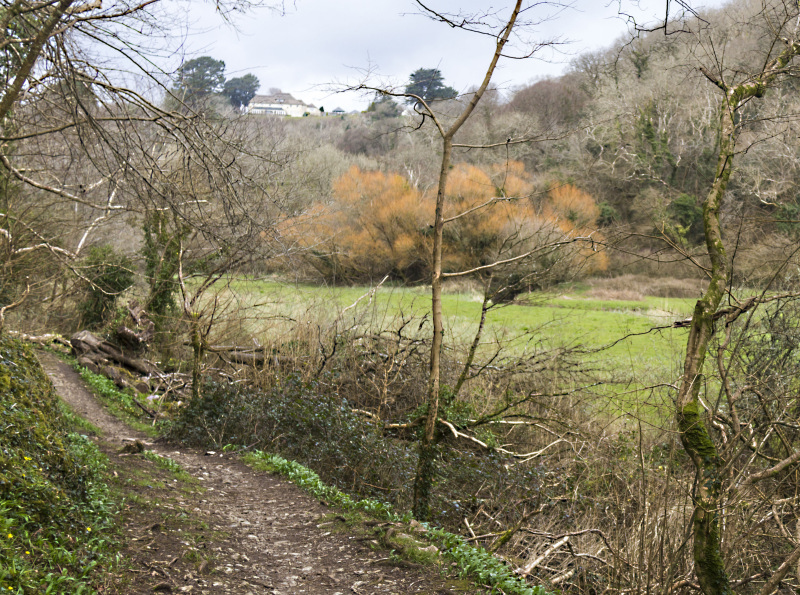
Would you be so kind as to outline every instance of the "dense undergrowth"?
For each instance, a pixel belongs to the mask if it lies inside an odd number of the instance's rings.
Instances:
[[[105,458],[88,438],[73,431],[78,425],[60,406],[51,385],[29,348],[17,341],[0,336],[0,489],[0,588],[3,593],[33,594],[46,593],[91,593],[102,583],[104,575],[99,569],[109,570],[118,561],[113,546],[113,519],[117,506],[104,480]]]
[[[318,384],[290,376],[268,390],[249,389],[240,385],[207,384],[200,398],[188,403],[170,426],[167,437],[194,445],[221,448],[227,445],[245,446],[249,449],[263,449],[302,463],[317,472],[324,481],[359,497],[372,498],[404,511],[411,508],[411,492],[417,460],[416,439],[403,439],[386,433],[382,426],[353,410],[347,401],[322,391]],[[444,435],[439,450],[439,469],[432,508],[434,524],[452,527],[459,526],[465,516],[483,506],[496,511],[500,519],[513,517],[515,502],[537,502],[544,495],[538,467],[507,466],[509,460],[501,455],[475,451],[466,446],[449,442]],[[501,495],[506,510],[495,499]]]

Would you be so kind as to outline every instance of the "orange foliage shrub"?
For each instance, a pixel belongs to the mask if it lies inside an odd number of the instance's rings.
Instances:
[[[493,180],[498,190],[498,196],[507,196],[528,197],[533,193],[534,187],[528,175],[525,171],[524,164],[517,161],[509,161],[509,162],[495,165],[491,168]]]
[[[550,216],[559,220],[559,226],[566,231],[570,231],[581,228],[585,229],[592,228],[596,225],[600,210],[590,195],[570,184],[564,184],[552,188],[548,194],[549,201],[547,206]]]
[[[565,184],[551,188],[549,192],[545,210],[550,218],[557,222],[558,227],[571,237],[590,237],[597,242],[602,242],[604,238],[597,230],[597,223],[600,211],[593,198],[587,193],[570,184]],[[581,244],[578,252],[585,262],[585,272],[589,274],[606,271],[608,266],[608,259],[605,252],[595,252],[597,246],[591,242]]]
[[[324,277],[348,282],[378,279],[387,274],[408,281],[419,281],[423,272],[427,269],[425,259],[429,250],[425,249],[425,238],[420,232],[431,217],[420,193],[398,174],[386,174],[378,171],[364,172],[354,166],[334,183],[334,200],[331,205],[323,206],[318,205],[286,225],[283,234],[293,239],[299,246],[307,249],[311,262]]]
[[[526,248],[533,241],[540,241],[545,223],[535,210],[529,199],[533,185],[527,178],[522,163],[510,162],[507,171],[498,166],[488,173],[472,165],[465,164],[457,165],[450,174],[446,190],[447,199],[445,218],[456,217],[445,226],[444,267],[446,272],[470,269],[508,258]]]
[[[470,164],[457,164],[450,173],[446,190],[445,218],[452,219],[446,224],[443,251],[445,272],[471,270],[495,262],[525,256],[490,272],[498,279],[514,277],[531,285],[540,284],[546,274],[560,267],[557,277],[566,276],[583,260],[592,260],[591,271],[605,270],[605,256],[593,254],[591,243],[568,243],[573,237],[590,235],[600,213],[591,196],[570,185],[553,188],[538,211],[531,199],[534,184],[520,162],[508,162],[485,170]],[[407,282],[427,281],[430,275],[431,229],[435,196],[422,194],[398,174],[361,170],[354,166],[334,183],[332,203],[328,205],[317,205],[301,216],[288,221],[281,231],[282,236],[304,251],[307,260],[328,280],[350,282],[377,280],[386,274]],[[538,275],[536,284],[528,280]],[[487,270],[482,270],[482,277],[491,273]]]

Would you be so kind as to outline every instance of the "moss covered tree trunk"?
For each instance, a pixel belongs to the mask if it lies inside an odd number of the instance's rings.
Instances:
[[[697,488],[693,495],[695,510],[693,525],[695,566],[700,585],[706,595],[721,594],[727,595],[731,592],[720,549],[719,518],[719,499],[720,489],[718,473],[721,463],[714,443],[707,429],[700,400],[703,367],[708,346],[714,331],[714,315],[723,297],[728,279],[727,258],[720,228],[719,213],[731,171],[735,147],[735,133],[732,110],[726,105],[722,108],[719,154],[714,184],[704,203],[704,223],[707,249],[711,262],[711,279],[707,290],[695,306],[688,341],[683,375],[677,401],[677,419],[683,447],[693,462],[697,476]]]
[[[192,363],[192,387],[191,392],[193,401],[200,396],[200,389],[202,381],[202,363],[205,352],[205,343],[201,328],[201,318],[199,313],[193,312],[190,315],[190,340],[193,352]]]
[[[757,76],[742,84],[730,87],[706,70],[702,72],[724,92],[720,107],[719,121],[718,156],[714,180],[703,206],[703,220],[706,246],[710,264],[710,280],[708,288],[695,305],[688,339],[683,373],[676,402],[676,416],[683,448],[692,461],[696,474],[695,490],[693,494],[694,514],[692,519],[694,569],[704,595],[733,595],[721,550],[720,518],[723,513],[721,497],[723,463],[710,433],[700,395],[703,382],[703,368],[709,344],[713,336],[715,315],[725,293],[729,278],[728,261],[720,223],[720,212],[731,173],[736,149],[738,111],[748,100],[763,96],[767,86],[800,50],[800,43],[789,43],[786,49]]]

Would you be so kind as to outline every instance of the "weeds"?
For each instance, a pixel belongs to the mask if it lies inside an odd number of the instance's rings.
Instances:
[[[196,483],[196,479],[182,468],[180,464],[170,458],[161,456],[154,452],[150,451],[145,451],[142,456],[146,459],[154,463],[160,468],[168,471],[172,473],[176,479],[186,483]]]
[[[468,577],[481,584],[488,584],[503,593],[525,595],[544,595],[548,593],[544,587],[538,586],[531,587],[513,575],[505,564],[483,549],[472,546],[465,542],[463,538],[440,529],[433,528],[428,530],[427,536],[433,543],[438,545],[443,554],[454,560],[458,566],[461,577]]]
[[[135,404],[135,397],[128,393],[118,389],[112,380],[104,376],[96,374],[81,366],[75,366],[77,371],[92,391],[114,416],[121,419],[136,429],[152,436],[157,436],[160,432],[150,424],[141,422],[141,409]]]
[[[411,518],[407,514],[403,516],[396,515],[389,504],[373,499],[365,499],[357,500],[335,487],[324,484],[316,473],[296,462],[285,459],[279,456],[258,451],[245,455],[244,462],[259,470],[278,474],[288,479],[317,498],[326,501],[329,505],[349,510],[359,510],[367,513],[376,518],[386,520],[407,522]]]

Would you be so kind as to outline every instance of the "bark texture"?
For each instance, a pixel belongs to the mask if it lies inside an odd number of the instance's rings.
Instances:
[[[800,50],[800,43],[791,42],[760,74],[741,84],[730,87],[704,69],[704,74],[723,91],[724,95],[720,104],[718,154],[714,180],[703,206],[703,217],[706,248],[711,265],[709,286],[704,294],[696,303],[690,327],[683,373],[676,403],[676,416],[683,447],[693,464],[696,472],[696,486],[694,494],[693,537],[693,554],[698,581],[704,595],[733,595],[721,548],[720,519],[724,513],[721,497],[722,478],[720,471],[724,465],[708,428],[700,396],[703,379],[703,368],[709,344],[714,334],[715,315],[724,297],[730,274],[727,256],[720,223],[720,212],[732,170],[739,130],[737,112],[749,100],[763,96],[767,87]]]

